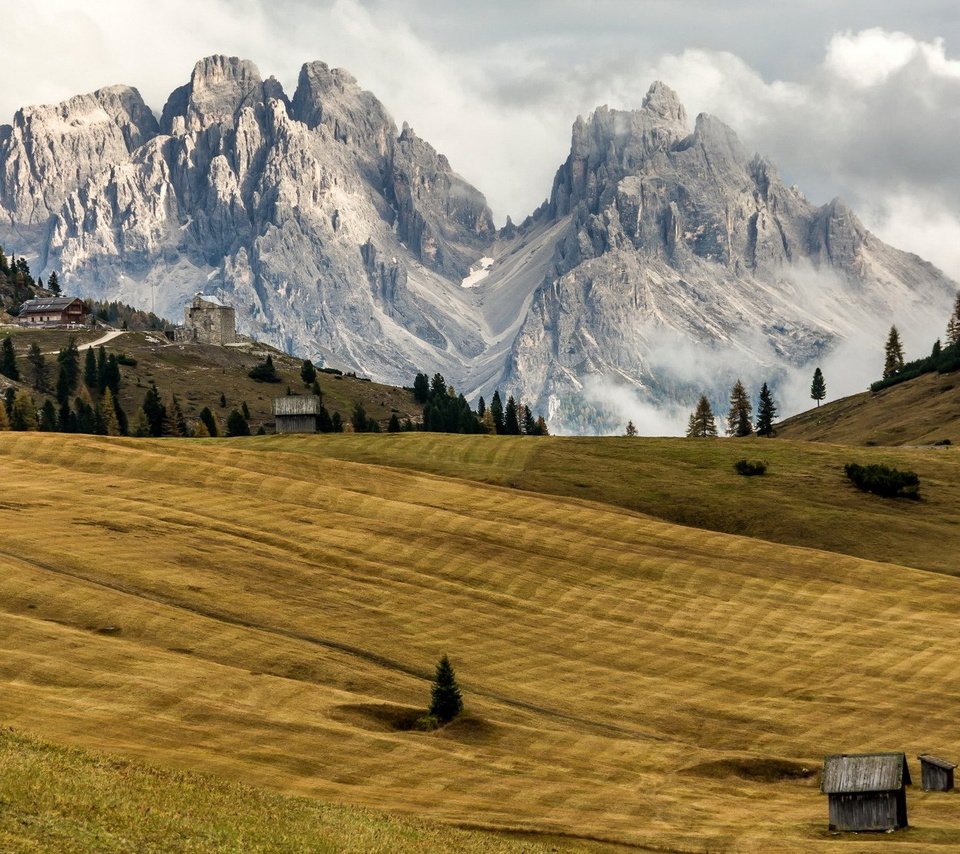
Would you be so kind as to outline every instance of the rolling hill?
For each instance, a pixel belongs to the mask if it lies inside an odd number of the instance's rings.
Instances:
[[[675,524],[623,507],[632,491],[651,504],[690,503],[687,488],[733,519],[742,501],[768,515],[809,513],[826,527],[833,514],[869,541],[901,513],[950,555],[958,483],[952,452],[864,449],[865,456],[908,462],[922,472],[924,501],[881,505],[881,499],[843,490],[836,464],[851,451],[827,445],[769,442],[770,475],[745,482],[728,470],[733,455],[760,451],[754,443],[465,437],[421,434],[216,440],[144,440],[10,433],[0,436],[5,488],[0,507],[0,722],[43,739],[216,776],[292,795],[379,809],[474,829],[519,832],[576,846],[604,843],[657,851],[868,851],[877,840],[832,838],[814,774],[824,753],[876,749],[951,751],[960,689],[957,653],[942,639],[960,631],[960,581],[927,552],[907,567],[908,545],[880,563],[823,549],[821,526],[793,532],[802,547]],[[960,845],[960,801],[911,790],[911,829],[883,841],[897,851],[947,851]],[[433,663],[449,652],[465,692],[467,714],[451,726],[430,734],[404,728],[426,701]]]
[[[960,374],[955,372],[942,374],[931,372],[876,392],[870,391],[833,401],[786,420],[777,425],[778,435],[784,438],[841,443],[852,445],[931,445],[948,439],[953,444],[960,444]]]

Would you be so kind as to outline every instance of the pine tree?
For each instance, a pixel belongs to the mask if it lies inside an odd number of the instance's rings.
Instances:
[[[105,388],[99,405],[100,407],[103,426],[106,435],[111,436],[117,436],[121,435],[120,426],[116,411],[116,407],[113,395],[109,388]]]
[[[947,346],[954,346],[960,343],[960,292],[957,292],[954,308],[948,322],[946,338],[947,342]]]
[[[550,435],[547,424],[543,416],[542,415],[537,417],[536,425],[537,429],[537,435],[544,436],[548,436]]]
[[[207,430],[207,434],[212,437],[218,437],[220,432],[216,419],[209,407],[204,407],[199,414],[200,421],[203,422]]]
[[[448,723],[458,716],[463,710],[462,694],[456,679],[454,670],[445,653],[437,664],[435,676],[431,690],[431,700],[429,712],[440,724]]]
[[[520,435],[520,429],[517,407],[513,396],[510,395],[504,413],[504,433],[508,435]]]
[[[316,380],[316,370],[311,360],[307,359],[302,363],[300,375],[304,385],[311,386]]]
[[[731,392],[730,401],[730,408],[727,418],[727,435],[738,437],[745,437],[751,435],[753,431],[751,420],[752,416],[752,407],[748,396],[742,382],[738,379]]]
[[[504,411],[502,402],[498,388],[494,393],[490,406],[490,409],[493,421],[495,433],[500,434],[505,433]]]
[[[185,437],[189,435],[189,428],[178,399],[175,393],[172,397],[171,408],[171,434],[180,437]]]
[[[711,438],[717,436],[717,431],[714,414],[706,395],[701,395],[695,410],[690,416],[686,435],[690,438]]]
[[[819,366],[817,367],[813,376],[810,395],[817,403],[818,408],[820,406],[820,402],[825,399],[826,393],[826,386],[823,374]]]
[[[152,435],[149,421],[143,407],[138,408],[131,433],[136,437],[148,437]]]
[[[768,388],[767,383],[763,383],[759,398],[758,415],[756,427],[756,432],[758,436],[767,437],[772,437],[775,432],[773,427],[777,409],[772,394]]]
[[[339,412],[335,411],[331,417],[332,426],[335,433],[340,433],[344,432],[344,430],[342,418]]]
[[[97,383],[98,389],[101,394],[107,387],[107,358],[105,349],[102,345],[98,348],[97,355]]]
[[[388,428],[388,432],[392,433],[396,433],[401,431],[400,423],[398,417],[396,413],[392,413],[389,421]]]
[[[20,375],[13,343],[11,336],[6,336],[0,346],[0,373],[12,380],[16,381],[20,381]]]
[[[523,414],[521,420],[523,433],[526,435],[536,435],[536,424],[531,411],[526,405],[522,405],[521,408]]]
[[[249,436],[250,432],[249,425],[239,410],[233,409],[227,419],[226,434],[228,437]]]
[[[639,434],[636,427],[633,423],[632,420],[629,420],[626,427],[625,435],[629,437],[635,437]]]
[[[225,408],[227,404],[227,401],[224,393],[222,392],[221,391],[220,400],[220,406],[221,408]]]
[[[246,401],[242,401],[241,412],[246,420],[250,421],[251,417],[250,412]]]
[[[9,421],[11,430],[18,431],[34,431],[38,429],[37,411],[32,398],[26,391],[21,389],[15,395]]]
[[[883,375],[883,379],[887,379],[901,370],[904,365],[904,359],[902,346],[896,326],[892,326],[885,346],[885,361]]]
[[[58,430],[58,424],[56,410],[52,401],[48,398],[44,403],[41,412],[39,427],[40,431],[55,432]]]
[[[414,391],[414,399],[421,404],[425,404],[429,398],[430,388],[429,379],[427,375],[422,373],[418,373],[415,378],[413,389]]]
[[[486,407],[485,402],[483,396],[480,396],[478,401],[477,410],[477,415],[481,422],[484,418],[486,411]]]
[[[99,392],[99,376],[97,368],[97,364],[96,355],[92,347],[86,350],[84,373],[84,385],[93,393]]]
[[[119,363],[115,354],[111,353],[108,357],[105,364],[103,376],[103,387],[110,389],[115,399],[118,399],[121,380],[121,375]]]
[[[33,376],[33,388],[39,392],[43,393],[49,391],[49,378],[47,365],[42,352],[37,342],[32,342],[27,358],[30,365]]]
[[[209,432],[205,424],[202,420],[198,420],[194,428],[193,433],[193,438],[206,438],[210,436]]]
[[[59,368],[56,392],[56,396],[61,409],[68,408],[70,398],[77,386],[80,376],[80,356],[74,339],[71,338],[66,348],[61,349],[57,358]],[[61,420],[61,430],[64,424]]]
[[[163,427],[168,413],[155,383],[152,383],[145,396],[142,408],[146,417],[150,436],[159,437],[163,435]]]
[[[59,295],[61,293],[61,289],[56,271],[50,273],[48,280],[47,289],[55,295]]]
[[[368,416],[361,402],[355,402],[351,418],[351,424],[353,425],[354,431],[359,433],[368,431]]]

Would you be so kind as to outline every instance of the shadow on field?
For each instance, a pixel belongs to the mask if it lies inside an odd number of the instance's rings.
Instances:
[[[425,709],[386,703],[371,703],[369,704],[345,704],[336,707],[333,713],[335,719],[372,731],[395,731],[399,732],[420,731],[418,722],[425,714]],[[488,741],[497,734],[498,727],[484,719],[466,714],[433,732],[438,735],[468,742]]]
[[[737,777],[755,782],[774,783],[790,780],[808,779],[817,775],[817,769],[805,764],[790,760],[772,757],[767,758],[743,757],[710,761],[682,769],[680,773],[712,778]]]

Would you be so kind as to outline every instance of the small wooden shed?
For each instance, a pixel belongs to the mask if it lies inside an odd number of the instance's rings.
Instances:
[[[277,433],[317,433],[317,416],[320,410],[320,398],[315,395],[302,395],[273,398],[273,412],[275,419]]]
[[[927,754],[917,756],[921,763],[922,790],[939,791],[951,791],[954,787],[954,770],[957,765],[944,759]]]
[[[829,797],[829,829],[839,831],[885,831],[906,828],[908,824],[905,786],[912,784],[905,754],[901,752],[833,755],[825,757],[820,790]]]

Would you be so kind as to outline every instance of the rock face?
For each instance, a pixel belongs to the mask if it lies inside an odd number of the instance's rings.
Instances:
[[[389,382],[408,383],[416,370],[439,371],[468,395],[488,394],[496,385],[549,414],[554,428],[596,429],[607,414],[590,399],[592,384],[611,383],[656,402],[681,401],[727,383],[731,375],[755,367],[772,380],[788,366],[803,366],[862,329],[869,319],[913,318],[947,303],[956,286],[927,263],[878,242],[839,200],[817,208],[781,181],[771,163],[746,151],[730,129],[709,115],[697,116],[692,132],[677,96],[664,84],[654,83],[638,111],[599,109],[573,126],[570,156],[557,172],[549,200],[521,225],[496,231],[484,197],[405,124],[400,132],[380,102],[346,72],[318,62],[304,64],[292,99],[248,61],[218,55],[198,62],[188,83],[171,93],[158,122],[134,88],[112,87],[56,105],[22,110],[0,132],[0,239],[9,250],[36,255],[41,274],[57,269],[65,286],[81,295],[122,300],[177,318],[198,289],[224,298],[236,307],[239,330],[314,360],[326,360]]]

